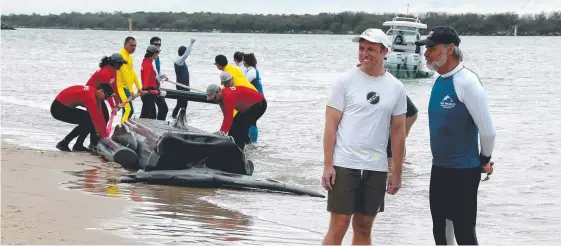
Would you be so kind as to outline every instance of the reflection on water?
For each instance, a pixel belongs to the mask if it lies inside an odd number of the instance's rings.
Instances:
[[[64,188],[81,191],[94,194],[139,202],[139,206],[135,207],[128,217],[111,219],[103,223],[100,229],[112,232],[123,236],[136,238],[141,237],[146,243],[170,244],[195,243],[230,244],[238,241],[244,244],[281,243],[285,244],[317,242],[320,235],[304,228],[261,219],[246,215],[231,209],[219,207],[207,201],[207,197],[212,197],[224,190],[139,184],[115,183],[116,177],[127,171],[115,165],[105,165],[87,170],[70,173],[78,177],[78,180],[65,183]]]

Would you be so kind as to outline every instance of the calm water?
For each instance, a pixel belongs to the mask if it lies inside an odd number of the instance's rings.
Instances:
[[[481,184],[479,198],[478,236],[481,244],[554,244],[561,239],[560,141],[561,75],[557,54],[561,54],[561,39],[557,37],[463,37],[462,47],[466,55],[465,64],[478,73],[487,91],[497,135],[494,157],[496,170],[491,180]],[[209,83],[218,83],[218,71],[213,64],[215,55],[224,54],[230,59],[235,51],[255,52],[269,105],[260,123],[260,140],[251,155],[255,163],[255,176],[272,178],[322,191],[319,181],[322,171],[322,142],[325,102],[335,77],[357,63],[356,45],[350,41],[351,36],[134,32],[138,42],[134,63],[137,73],[149,38],[156,35],[163,39],[162,68],[174,80],[173,63],[177,48],[192,38],[198,39],[188,60],[194,88],[204,89]],[[137,201],[141,206],[117,218],[101,221],[98,229],[148,242],[163,244],[200,243],[232,244],[236,242],[247,244],[279,243],[284,244],[319,244],[329,225],[325,199],[267,193],[127,184],[111,185],[106,178],[124,170],[102,167],[75,174],[81,177],[79,181],[65,184],[64,188],[84,190],[96,194]],[[69,85],[83,84],[96,69],[101,57],[118,51],[129,32],[107,31],[35,30],[2,31],[1,99],[2,107],[2,133],[13,142],[50,150],[72,127],[51,118],[48,108],[59,90]],[[403,187],[396,196],[387,196],[386,211],[375,220],[373,239],[377,244],[433,244],[428,197],[430,161],[427,109],[432,79],[404,81],[409,95],[419,109],[419,117],[408,138]],[[190,103],[188,110],[189,124],[213,132],[219,129],[222,118],[219,107],[200,103]],[[137,99],[134,104],[137,117],[142,103]],[[352,232],[350,227],[344,242],[350,245]],[[175,100],[167,100],[170,111],[175,105]]]

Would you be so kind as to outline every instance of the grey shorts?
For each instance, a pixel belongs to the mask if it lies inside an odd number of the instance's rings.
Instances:
[[[384,212],[384,200],[386,192],[387,172],[368,171],[364,170],[361,175],[361,170],[340,167],[334,166],[336,174],[333,190],[328,192],[328,198],[327,211],[339,214],[350,215],[358,212],[370,216],[374,216],[379,212]]]

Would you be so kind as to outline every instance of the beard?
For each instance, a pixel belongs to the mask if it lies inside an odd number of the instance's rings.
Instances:
[[[446,54],[442,54],[437,60],[429,61],[427,61],[427,68],[433,71],[437,71],[440,68],[447,62],[447,58]]]

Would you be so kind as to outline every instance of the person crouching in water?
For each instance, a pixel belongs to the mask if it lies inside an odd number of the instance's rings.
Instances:
[[[62,151],[70,151],[68,144],[75,138],[80,136],[79,140],[83,141],[89,133],[93,138],[91,143],[93,146],[97,145],[100,139],[107,137],[106,126],[102,112],[101,105],[108,98],[114,96],[114,92],[110,85],[105,83],[102,83],[94,87],[90,85],[76,85],[68,87],[60,92],[52,103],[50,111],[52,116],[56,119],[64,122],[78,125],[62,140],[55,147]],[[92,151],[82,145],[84,142],[76,141],[72,151]],[[75,108],[81,106],[87,109],[85,110]]]
[[[209,85],[206,90],[207,96],[207,100],[215,102],[219,104],[223,113],[224,117],[222,125],[220,129],[220,134],[232,136],[239,148],[243,151],[248,140],[248,134],[250,126],[256,124],[256,122],[265,112],[267,107],[267,103],[263,95],[257,91],[247,87],[227,86],[232,83],[232,77],[227,71],[220,74],[222,82],[225,86],[222,90],[219,85],[213,84]],[[233,117],[234,109],[239,112]]]
[[[141,78],[143,87],[142,90],[149,92],[141,97],[143,103],[140,118],[156,119],[161,120],[165,120],[168,110],[167,104],[158,97],[165,97],[165,91],[160,91],[159,82],[167,80],[167,77],[160,78],[156,70],[153,65],[153,61],[159,56],[159,49],[154,45],[148,45],[141,67]],[[156,114],[156,104],[158,108],[158,110]]]

